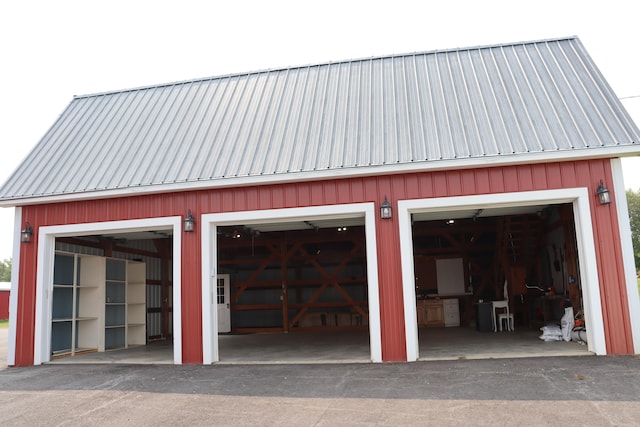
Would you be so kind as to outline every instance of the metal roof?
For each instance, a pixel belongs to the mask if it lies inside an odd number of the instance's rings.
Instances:
[[[564,158],[610,156],[639,152],[640,132],[576,37],[398,55],[224,76],[76,97],[0,190],[0,204],[24,204],[29,198],[59,200],[74,196],[83,198],[193,188],[239,185],[340,176],[477,166],[483,161],[516,163]]]

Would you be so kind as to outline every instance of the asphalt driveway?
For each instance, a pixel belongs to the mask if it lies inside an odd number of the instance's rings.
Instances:
[[[50,365],[0,370],[0,426],[71,425],[143,426],[168,425],[288,425],[292,426],[413,425],[638,425],[640,418],[640,357],[588,357],[584,356],[489,360],[470,360],[389,364],[237,365],[198,366],[194,365]]]

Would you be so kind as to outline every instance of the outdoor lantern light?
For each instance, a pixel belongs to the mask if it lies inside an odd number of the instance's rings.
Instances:
[[[27,221],[24,228],[21,232],[21,242],[26,243],[31,242],[31,237],[33,233],[33,230],[28,221]]]
[[[600,180],[600,183],[596,191],[596,193],[599,199],[599,203],[602,205],[610,204],[611,202],[609,191],[604,185],[602,180]]]
[[[194,227],[195,219],[192,214],[190,209],[189,208],[187,215],[184,220],[184,232],[192,232],[194,231]]]
[[[385,194],[385,196],[384,200],[380,207],[380,213],[381,219],[391,219],[392,217],[392,207],[390,203],[388,201]]]

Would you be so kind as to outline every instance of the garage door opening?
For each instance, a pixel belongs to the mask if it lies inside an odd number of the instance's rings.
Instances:
[[[220,361],[250,361],[311,359],[369,360],[368,323],[368,307],[365,242],[363,218],[349,218],[340,220],[306,221],[300,223],[239,225],[218,228],[218,252],[217,307],[219,334],[229,334],[220,338]],[[247,334],[268,334],[272,335],[267,340],[271,345],[260,344],[252,356],[245,343],[264,339],[260,337],[247,337]],[[268,354],[271,347],[275,353]]]
[[[414,214],[413,220],[414,260],[416,283],[417,313],[421,359],[443,357],[448,351],[454,357],[502,354],[506,356],[539,354],[570,355],[587,353],[585,333],[575,335],[578,340],[546,342],[539,339],[541,326],[559,325],[567,307],[581,321],[583,304],[579,274],[572,206],[564,205],[532,206],[516,208],[457,212],[446,219],[432,219],[433,214]],[[496,337],[490,332],[510,332]]]
[[[205,363],[208,363],[206,350],[210,348],[212,361],[224,363],[298,363],[358,361],[379,361],[379,322],[377,295],[377,271],[375,259],[375,243],[370,241],[373,230],[372,207],[366,205],[343,205],[335,207],[289,209],[265,212],[241,213],[247,220],[239,220],[237,212],[229,219],[218,214],[202,220],[211,224],[212,269],[216,272],[210,277],[211,303],[203,306],[203,317],[212,316],[203,329],[212,343],[205,343]]]
[[[536,194],[499,195],[494,204],[475,196],[440,201],[447,209],[434,208],[438,201],[411,202],[414,206],[407,209],[408,220],[404,225],[410,245],[403,245],[403,278],[411,280],[412,294],[406,304],[415,304],[414,319],[406,318],[408,335],[408,353],[418,359],[440,359],[592,354],[602,350],[601,313],[594,301],[597,296],[597,274],[587,273],[586,263],[594,249],[585,242],[590,240],[590,229],[584,228],[590,213],[579,202],[580,196],[562,200],[550,198],[551,192],[532,192]],[[586,327],[569,342],[551,340],[565,312],[565,307]],[[546,331],[547,342],[539,338]]]
[[[106,228],[104,223],[48,227],[41,227],[41,257],[38,268],[38,302],[35,358],[36,364],[44,362],[63,363],[181,363],[179,334],[174,334],[180,310],[174,302],[179,288],[179,276],[173,271],[179,251],[180,236],[173,238],[180,225],[180,218],[159,219],[126,221],[108,224],[111,228]]]
[[[152,230],[146,232],[69,237],[56,239],[52,297],[51,357],[54,361],[75,363],[86,362],[98,363],[102,361],[126,363],[173,363],[172,300],[172,274],[171,270],[172,246],[172,236],[170,231]]]

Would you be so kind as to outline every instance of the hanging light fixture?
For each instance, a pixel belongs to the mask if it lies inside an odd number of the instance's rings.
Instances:
[[[382,203],[380,207],[380,215],[381,219],[391,219],[392,217],[392,207],[388,200],[387,199],[386,194],[384,200]]]
[[[598,197],[600,205],[604,205],[609,204],[611,203],[610,194],[609,190],[604,186],[603,180],[600,180],[600,183],[596,190],[596,193]]]
[[[192,214],[190,209],[189,208],[187,215],[184,220],[184,232],[192,232],[194,231],[194,227],[195,219]]]
[[[21,230],[21,242],[26,243],[32,242],[31,241],[31,237],[33,233],[33,230],[28,221],[25,223],[25,227]]]

